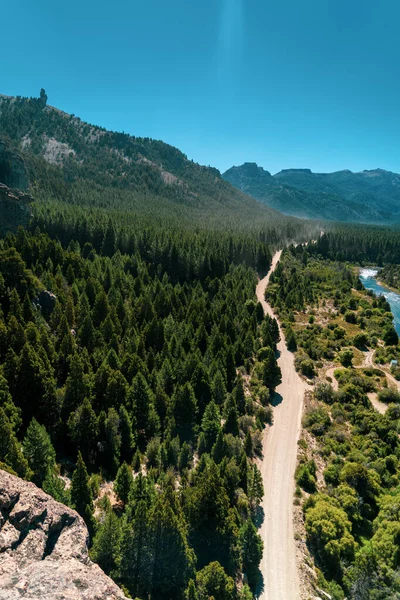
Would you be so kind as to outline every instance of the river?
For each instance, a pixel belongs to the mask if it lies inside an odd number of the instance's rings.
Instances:
[[[392,313],[394,317],[394,326],[400,337],[400,295],[393,291],[379,284],[376,277],[379,271],[379,268],[362,268],[360,271],[360,279],[364,287],[369,290],[373,290],[376,295],[384,295],[390,305]]]

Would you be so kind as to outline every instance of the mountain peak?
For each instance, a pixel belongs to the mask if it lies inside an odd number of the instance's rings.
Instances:
[[[296,174],[306,174],[313,175],[313,172],[308,168],[290,168],[288,169],[284,169],[282,170],[278,173],[276,175],[293,173]]]
[[[260,166],[255,162],[246,162],[239,166],[234,166],[225,173],[233,172],[240,173],[245,176],[252,177],[268,177],[266,178],[272,177],[271,173]]]

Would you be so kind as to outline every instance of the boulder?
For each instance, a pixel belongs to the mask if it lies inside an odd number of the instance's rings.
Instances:
[[[55,294],[47,290],[44,290],[39,293],[37,300],[43,312],[47,313],[51,313],[55,306],[57,298]]]
[[[119,587],[88,557],[88,531],[82,518],[73,510],[59,503],[34,485],[4,471],[0,470],[0,600],[65,600],[127,600]]]

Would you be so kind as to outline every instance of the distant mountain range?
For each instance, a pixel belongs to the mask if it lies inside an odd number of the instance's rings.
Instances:
[[[352,222],[375,223],[379,224],[400,222],[400,175],[380,169],[354,173],[348,170],[329,173],[314,173],[309,169],[287,169],[273,175],[255,163],[245,163],[240,166],[231,168],[223,174],[223,178],[234,186],[270,207],[286,214],[304,218],[313,218]]]

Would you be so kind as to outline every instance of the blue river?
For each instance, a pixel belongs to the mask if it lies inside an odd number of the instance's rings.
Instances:
[[[362,268],[360,271],[360,279],[364,287],[369,290],[373,290],[376,295],[384,295],[390,305],[392,313],[394,317],[394,326],[400,337],[400,295],[379,284],[376,277],[379,271],[379,268]]]

